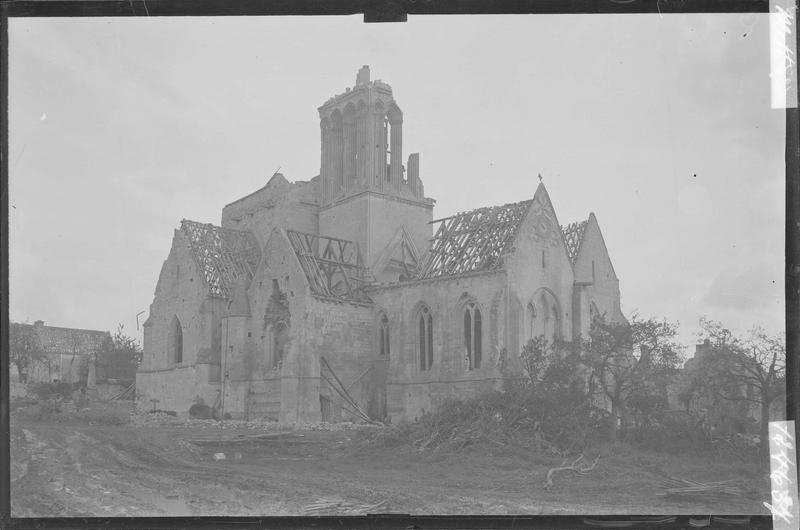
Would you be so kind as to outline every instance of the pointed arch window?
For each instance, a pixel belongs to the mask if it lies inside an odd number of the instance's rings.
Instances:
[[[536,310],[534,304],[530,301],[527,306],[528,331],[528,335],[527,339],[531,340],[535,338],[536,314]]]
[[[548,348],[552,347],[561,340],[563,332],[563,319],[558,300],[551,291],[543,289],[540,294],[535,294],[534,298],[528,306],[529,316],[531,324],[530,340],[540,337],[545,341]],[[534,317],[530,317],[531,313]]]
[[[553,333],[553,320],[548,301],[548,297],[546,292],[543,292],[540,301],[540,306],[542,309],[543,322],[542,333],[544,339],[549,342],[551,341]]]
[[[379,353],[381,357],[388,357],[390,354],[389,320],[385,313],[381,313],[379,320],[379,331],[378,335],[379,343]]]
[[[482,317],[479,309],[474,302],[469,302],[465,308],[464,313],[464,344],[469,370],[480,368],[482,355]]]
[[[590,316],[590,322],[592,322],[596,319],[600,317],[600,313],[598,308],[594,301],[591,301],[590,304],[589,308]]]
[[[289,339],[289,327],[283,322],[279,322],[274,327],[272,341],[272,369],[280,369],[285,358]]]
[[[560,313],[557,306],[555,304],[552,306],[553,324],[553,332],[552,341],[555,346],[558,342],[559,343],[562,335],[561,326],[561,318]]]
[[[427,307],[423,307],[419,312],[417,320],[418,324],[418,340],[419,366],[422,371],[426,371],[431,369],[433,362],[433,324],[431,312]]]
[[[175,315],[172,320],[170,327],[168,345],[169,343],[169,356],[174,364],[179,364],[183,362],[183,343],[182,326],[177,316]]]

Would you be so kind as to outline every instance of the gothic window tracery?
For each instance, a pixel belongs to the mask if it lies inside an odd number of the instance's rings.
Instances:
[[[433,322],[430,310],[425,306],[419,311],[417,320],[418,326],[418,342],[419,366],[422,371],[427,371],[431,369],[433,362]]]
[[[389,324],[388,318],[385,313],[381,313],[379,320],[379,331],[378,335],[379,343],[379,353],[381,357],[387,357],[390,355]]]
[[[466,305],[464,312],[464,345],[469,370],[480,368],[482,357],[482,318],[480,310],[473,301]]]

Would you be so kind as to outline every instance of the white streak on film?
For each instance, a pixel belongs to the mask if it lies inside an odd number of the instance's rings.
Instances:
[[[768,508],[772,514],[774,530],[786,530],[800,528],[800,509],[798,498],[798,476],[796,464],[795,433],[794,421],[775,421],[769,423],[770,475],[771,483],[771,503],[763,502],[764,506]]]
[[[770,57],[771,107],[775,109],[796,108],[798,104],[798,99],[796,67],[796,11],[793,0],[770,0]]]

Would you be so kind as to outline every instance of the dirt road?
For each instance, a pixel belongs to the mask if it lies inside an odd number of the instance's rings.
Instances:
[[[224,435],[222,431],[194,426],[89,425],[85,423],[47,423],[23,420],[12,422],[11,445],[12,515],[17,517],[80,516],[244,515],[302,515],[309,504],[325,499],[367,504],[388,501],[384,512],[422,514],[725,513],[765,513],[759,494],[729,502],[675,501],[657,496],[659,480],[668,473],[696,480],[727,480],[754,473],[746,463],[717,463],[658,455],[617,455],[604,458],[590,475],[559,474],[550,492],[541,488],[548,469],[558,464],[560,459],[506,447],[476,447],[460,453],[419,453],[407,448],[366,448],[353,442],[354,431],[304,431],[302,437],[279,441],[264,441],[232,445],[194,445],[187,440]],[[214,452],[225,452],[226,460],[214,461]],[[240,431],[224,430],[227,438]]]

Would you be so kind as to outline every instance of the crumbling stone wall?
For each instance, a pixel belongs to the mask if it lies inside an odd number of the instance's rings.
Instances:
[[[253,193],[225,206],[222,212],[221,227],[252,231],[256,236],[260,245],[264,246],[273,229],[278,227],[316,234],[318,230],[317,178],[308,181],[301,181],[290,183],[279,173],[272,177],[266,186]]]
[[[319,394],[329,399],[332,405],[332,415],[329,421],[340,421],[348,419],[356,419],[342,407],[344,400],[321,375],[336,384],[335,379],[327,368],[321,365],[322,356],[363,412],[368,411],[374,389],[369,385],[373,376],[369,373],[374,369],[373,362],[379,361],[375,338],[376,334],[374,309],[366,305],[310,299],[308,318],[306,319],[308,359],[316,372],[320,373],[319,393],[316,397],[319,407]],[[310,401],[314,396],[308,396]]]
[[[151,398],[159,399],[158,408],[183,413],[187,412],[197,396],[212,403],[216,399],[217,387],[213,384],[218,380],[220,320],[224,307],[223,301],[209,296],[201,273],[188,248],[189,242],[180,230],[176,230],[170,254],[163,264],[148,318],[144,325],[143,359],[137,374],[137,390],[139,407],[146,409],[152,407]],[[170,344],[170,332],[175,316],[181,324],[183,353],[181,363],[175,363],[171,357]]]

